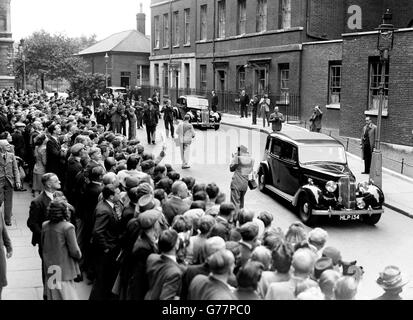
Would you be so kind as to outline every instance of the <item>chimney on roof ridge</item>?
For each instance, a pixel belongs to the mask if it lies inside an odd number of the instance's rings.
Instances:
[[[137,30],[144,35],[145,35],[145,32],[146,16],[143,12],[143,6],[141,2],[140,5],[140,14],[139,12],[136,16],[137,22]]]

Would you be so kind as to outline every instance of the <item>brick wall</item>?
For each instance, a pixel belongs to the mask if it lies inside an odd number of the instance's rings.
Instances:
[[[394,49],[391,53],[390,68],[389,103],[389,109],[388,116],[382,118],[382,141],[396,144],[413,145],[413,116],[411,109],[413,102],[413,64],[413,31],[406,32],[396,32],[395,37]],[[345,37],[343,44],[343,82],[340,135],[358,138],[364,124],[365,112],[368,107],[368,84],[369,80],[368,63],[369,56],[379,56],[376,47],[377,35],[368,35]],[[377,122],[377,116],[371,116],[373,122]]]
[[[342,61],[342,42],[335,42],[333,43],[321,43],[308,45],[304,45],[303,48],[301,90],[301,117],[302,121],[308,121],[313,111],[314,106],[319,105],[323,112],[323,127],[328,128],[339,128],[340,118],[340,110],[328,109],[325,107],[329,103],[328,99],[329,81],[329,61]]]
[[[309,33],[314,36],[320,37],[324,37],[326,39],[336,39],[341,38],[341,34],[343,33],[344,17],[343,13],[345,9],[344,2],[343,0],[309,0],[309,11],[310,15],[309,28]]]
[[[179,47],[172,47],[172,54],[182,54],[195,52],[195,39],[199,39],[196,36],[196,23],[197,15],[196,1],[190,0],[180,0],[172,2],[172,9],[170,9],[170,4],[166,3],[158,6],[152,7],[151,14],[151,35],[152,48],[154,47],[155,39],[155,30],[154,17],[159,15],[160,23],[160,49],[152,49],[152,55],[169,55],[171,51],[170,47],[166,48],[163,48],[164,41],[163,36],[163,14],[169,14],[170,23],[168,27],[173,28],[173,13],[177,11],[179,12],[179,28],[180,32]],[[184,9],[190,9],[190,45],[188,46],[184,44]],[[173,38],[170,34],[170,45],[173,45]],[[155,2],[161,2],[152,0],[152,5]]]
[[[149,54],[139,54],[117,53],[113,53],[109,55],[110,57],[108,63],[108,76],[110,76],[112,80],[112,86],[120,86],[121,82],[120,76],[122,72],[131,72],[130,82],[130,86],[133,87],[137,84],[137,71],[138,73],[137,65],[149,65]],[[88,63],[87,72],[94,73],[98,73],[105,74],[106,68],[104,54],[98,54],[94,55],[83,56],[84,60]]]

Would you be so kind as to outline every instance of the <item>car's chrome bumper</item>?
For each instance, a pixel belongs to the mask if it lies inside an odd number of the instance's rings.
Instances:
[[[383,209],[376,210],[370,209],[372,210],[366,209],[368,210],[355,210],[349,209],[351,210],[342,209],[344,210],[312,210],[312,214],[318,216],[338,216],[359,215],[367,215],[380,214],[385,213]]]

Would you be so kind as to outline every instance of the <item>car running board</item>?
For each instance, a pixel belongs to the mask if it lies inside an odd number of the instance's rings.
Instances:
[[[266,185],[265,187],[272,192],[283,198],[288,201],[292,203],[294,198],[295,197],[281,191],[273,186]]]

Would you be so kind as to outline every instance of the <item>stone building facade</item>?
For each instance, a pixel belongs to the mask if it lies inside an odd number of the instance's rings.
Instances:
[[[12,74],[12,62],[14,51],[13,46],[14,42],[12,38],[11,25],[11,10],[10,6],[11,0],[0,0],[0,88],[9,88],[14,86],[15,77]]]

